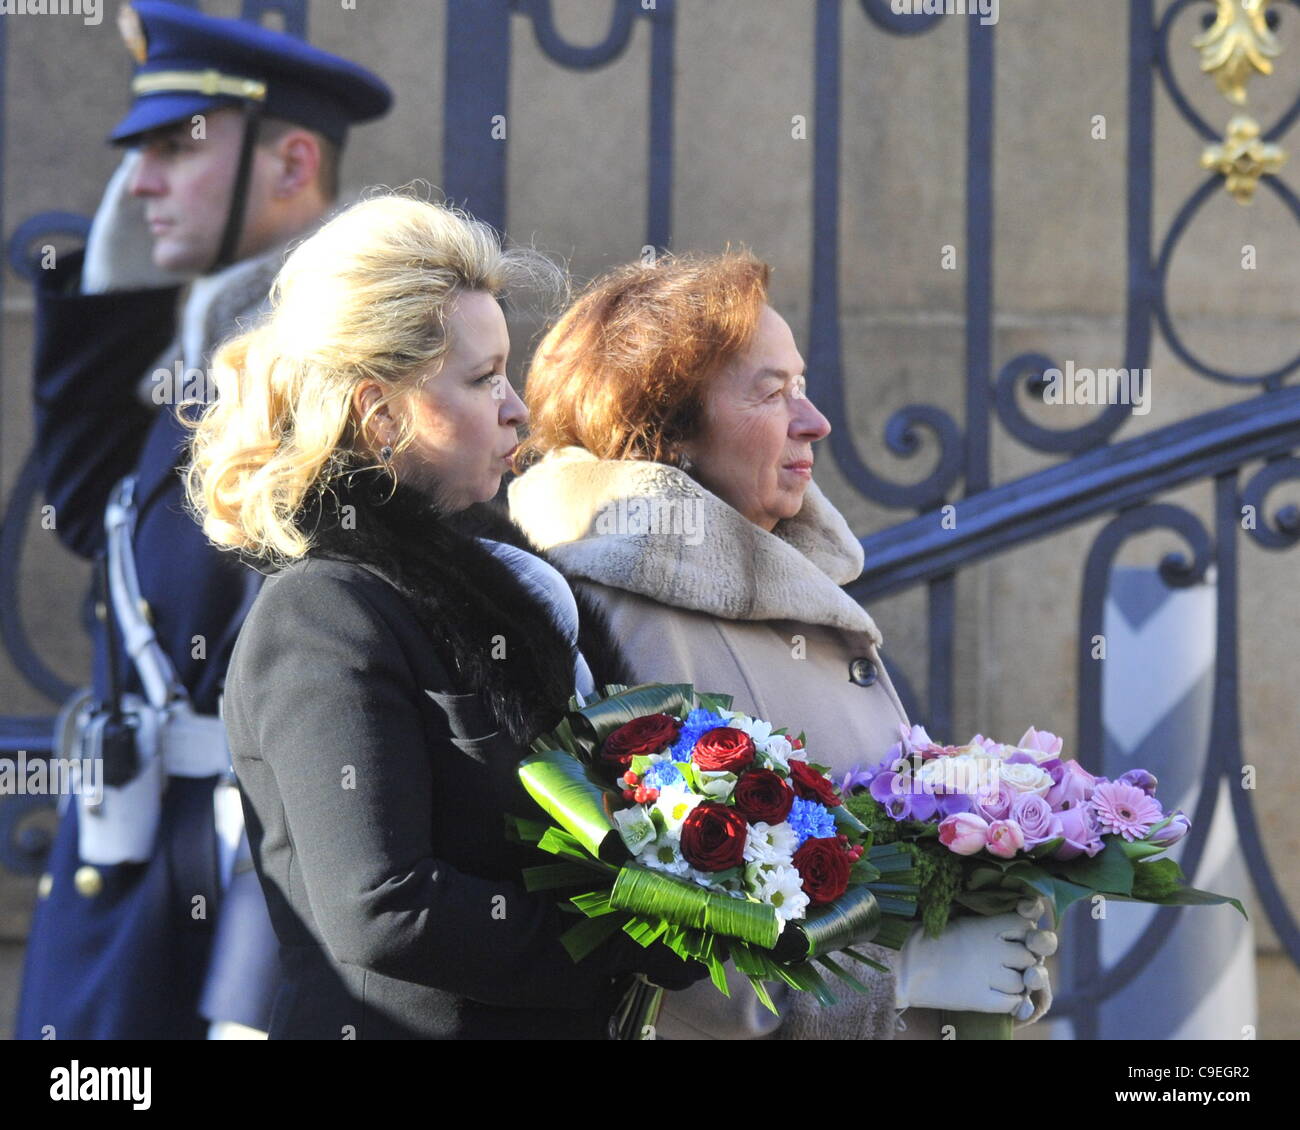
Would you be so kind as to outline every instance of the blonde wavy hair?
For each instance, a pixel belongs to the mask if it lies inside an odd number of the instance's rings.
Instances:
[[[566,276],[559,266],[532,248],[503,248],[494,230],[458,208],[417,198],[405,192],[377,194],[345,210],[291,252],[271,287],[269,314],[255,328],[225,343],[212,358],[216,397],[195,420],[182,418],[193,431],[185,483],[190,507],[211,542],[276,567],[305,555],[312,544],[293,519],[313,492],[322,492],[359,457],[375,458],[366,425],[383,404],[393,403],[400,426],[392,453],[404,451],[415,439],[408,405],[448,351],[447,321],[451,305],[461,292],[486,291],[499,298],[506,289],[523,283],[567,298]],[[358,420],[353,393],[365,379],[378,383],[384,395]]]

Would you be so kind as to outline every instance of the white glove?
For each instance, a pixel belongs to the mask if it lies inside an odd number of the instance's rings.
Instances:
[[[153,241],[145,220],[143,203],[130,195],[130,184],[141,157],[139,150],[130,148],[109,181],[91,225],[86,245],[82,273],[81,294],[100,294],[112,291],[152,288],[177,285],[184,281],[184,277],[157,267],[153,262]]]
[[[1034,928],[1047,906],[1042,898],[1023,899],[1014,913],[988,917],[963,917],[954,919],[939,938],[933,939],[917,928],[900,952],[896,967],[895,1008],[903,1009],[910,1007],[1011,1014],[1025,1023],[1033,1023],[1049,1009],[1052,997],[1044,958],[1055,952],[1058,942],[1054,932]]]
[[[1054,931],[1037,928],[1037,924],[1047,909],[1046,899],[1040,897],[1022,899],[1017,906],[1017,914],[1025,919],[1029,926],[1025,939],[1026,947],[1039,958],[1037,964],[1025,970],[1024,978],[1032,1010],[1024,1014],[1017,1012],[1017,1019],[1023,1022],[1016,1025],[1017,1029],[1025,1027],[1038,1021],[1050,1008],[1053,998],[1048,970],[1044,960],[1055,953],[1058,947],[1058,937]]]

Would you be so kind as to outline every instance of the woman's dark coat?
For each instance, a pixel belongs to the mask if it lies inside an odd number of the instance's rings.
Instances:
[[[576,965],[557,939],[575,919],[557,910],[555,894],[527,894],[520,868],[552,858],[506,839],[506,813],[540,815],[514,774],[531,738],[560,719],[573,688],[573,647],[517,584],[510,570],[472,538],[463,519],[455,530],[407,486],[391,493],[387,476],[361,470],[301,516],[302,528],[314,531],[319,548],[266,580],[235,646],[227,678],[224,709],[255,862],[281,946],[286,979],[275,1002],[270,1038],[603,1038],[637,948],[623,936]],[[601,684],[624,676],[617,653],[601,636],[599,614],[585,608],[580,645]],[[509,522],[477,507],[480,532],[530,548]]]

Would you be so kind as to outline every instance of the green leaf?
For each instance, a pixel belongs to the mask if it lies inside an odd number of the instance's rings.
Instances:
[[[689,880],[629,864],[620,870],[610,893],[611,904],[638,914],[654,915],[682,925],[747,941],[769,948],[775,944],[778,934],[775,910],[770,905],[756,901],[738,899],[722,893],[709,890]]]
[[[558,855],[567,855],[582,859],[587,859],[591,858],[571,834],[558,827],[550,826],[544,832],[537,844],[539,849]]]
[[[528,818],[507,815],[506,819],[508,829],[513,825],[514,835],[507,837],[525,843],[537,843],[545,834],[549,827],[546,823]]]
[[[756,976],[762,974],[765,968],[763,963],[754,950],[749,944],[741,942],[733,942],[730,947],[732,963],[738,972],[747,976]]]
[[[867,826],[844,805],[840,804],[832,807],[830,811],[839,831],[850,836],[851,839],[861,838],[868,833]]]
[[[761,979],[755,976],[750,976],[748,980],[759,1001],[770,1011],[775,1015],[779,1016],[779,1012],[772,1001]]]
[[[982,860],[981,864],[974,867],[967,876],[966,891],[978,891],[991,888],[996,888],[1001,882],[1003,874],[1003,868],[984,865]]]
[[[588,917],[596,917],[612,913],[617,909],[610,904],[610,891],[606,889],[573,896],[568,900]]]
[[[1059,836],[1034,846],[1029,852],[1030,856],[1035,859],[1039,859],[1050,858],[1055,852],[1064,842],[1064,836]]]
[[[1127,841],[1117,836],[1116,841],[1129,859],[1134,861],[1145,860],[1162,853],[1169,849],[1145,840]]]
[[[1070,882],[1108,894],[1127,894],[1131,893],[1134,876],[1133,863],[1114,839],[1110,837],[1101,853],[1091,858],[1081,856],[1054,866],[1052,870]]]
[[[669,924],[661,919],[650,918],[634,913],[622,929],[635,941],[643,947],[648,947],[660,938],[669,928]]]
[[[712,984],[726,997],[730,998],[730,992],[726,976],[725,966],[710,946],[705,958],[705,962],[708,967]]]
[[[566,862],[551,863],[524,868],[523,873],[526,889],[530,892],[542,891],[577,885],[587,885],[592,881],[593,873],[591,868],[585,864]]]
[[[561,942],[574,961],[579,962],[597,948],[621,928],[622,923],[617,915],[597,918],[585,918],[561,935]]]
[[[864,995],[870,995],[870,990],[847,970],[842,967],[828,955],[821,955],[815,959],[816,963],[829,970],[834,975],[842,980],[857,992]]]
[[[991,916],[1012,912],[1023,896],[1019,892],[1000,889],[993,889],[985,891],[970,891],[957,893],[952,901],[965,907],[980,915]]]
[[[840,952],[849,955],[859,962],[868,966],[879,972],[889,974],[891,971],[888,966],[852,948],[846,948]]]
[[[1166,897],[1143,899],[1121,896],[1108,896],[1123,901],[1132,901],[1167,906],[1194,906],[1229,905],[1233,907],[1248,921],[1248,916],[1241,902],[1236,898],[1190,887],[1182,887]]]
[[[808,962],[797,966],[789,967],[787,971],[792,984],[803,991],[811,992],[821,1005],[828,1007],[837,1003],[837,998],[833,995],[824,981],[814,968]]]
[[[1155,899],[1169,896],[1177,890],[1183,878],[1182,869],[1173,859],[1150,860],[1135,867],[1135,878],[1130,892],[1133,898],[1142,900]]]

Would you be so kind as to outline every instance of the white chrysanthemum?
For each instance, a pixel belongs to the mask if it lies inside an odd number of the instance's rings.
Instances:
[[[762,746],[772,735],[773,725],[769,722],[752,718],[738,712],[728,712],[726,716],[728,720],[728,726],[742,731],[749,735],[757,747]]]
[[[659,839],[647,844],[637,854],[637,860],[654,871],[666,871],[670,875],[692,875],[694,870],[681,854],[681,836],[675,830],[660,832]]]
[[[679,876],[686,876],[693,870],[680,852],[680,839],[665,832],[653,843],[642,849],[637,858],[645,867]]]
[[[803,917],[810,900],[803,890],[801,876],[793,866],[778,866],[771,868],[762,868],[757,875],[758,889],[756,893],[761,900],[773,906],[780,919],[797,919]]]
[[[789,773],[789,760],[796,752],[787,737],[783,735],[772,735],[762,746],[762,753],[772,765],[784,773]]]
[[[772,827],[762,821],[750,826],[744,851],[744,857],[747,862],[769,865],[789,865],[798,844],[797,834],[786,821]]]
[[[679,836],[682,823],[691,810],[705,798],[689,790],[683,783],[666,786],[660,790],[659,795],[652,806],[662,814],[668,833],[675,838]]]

